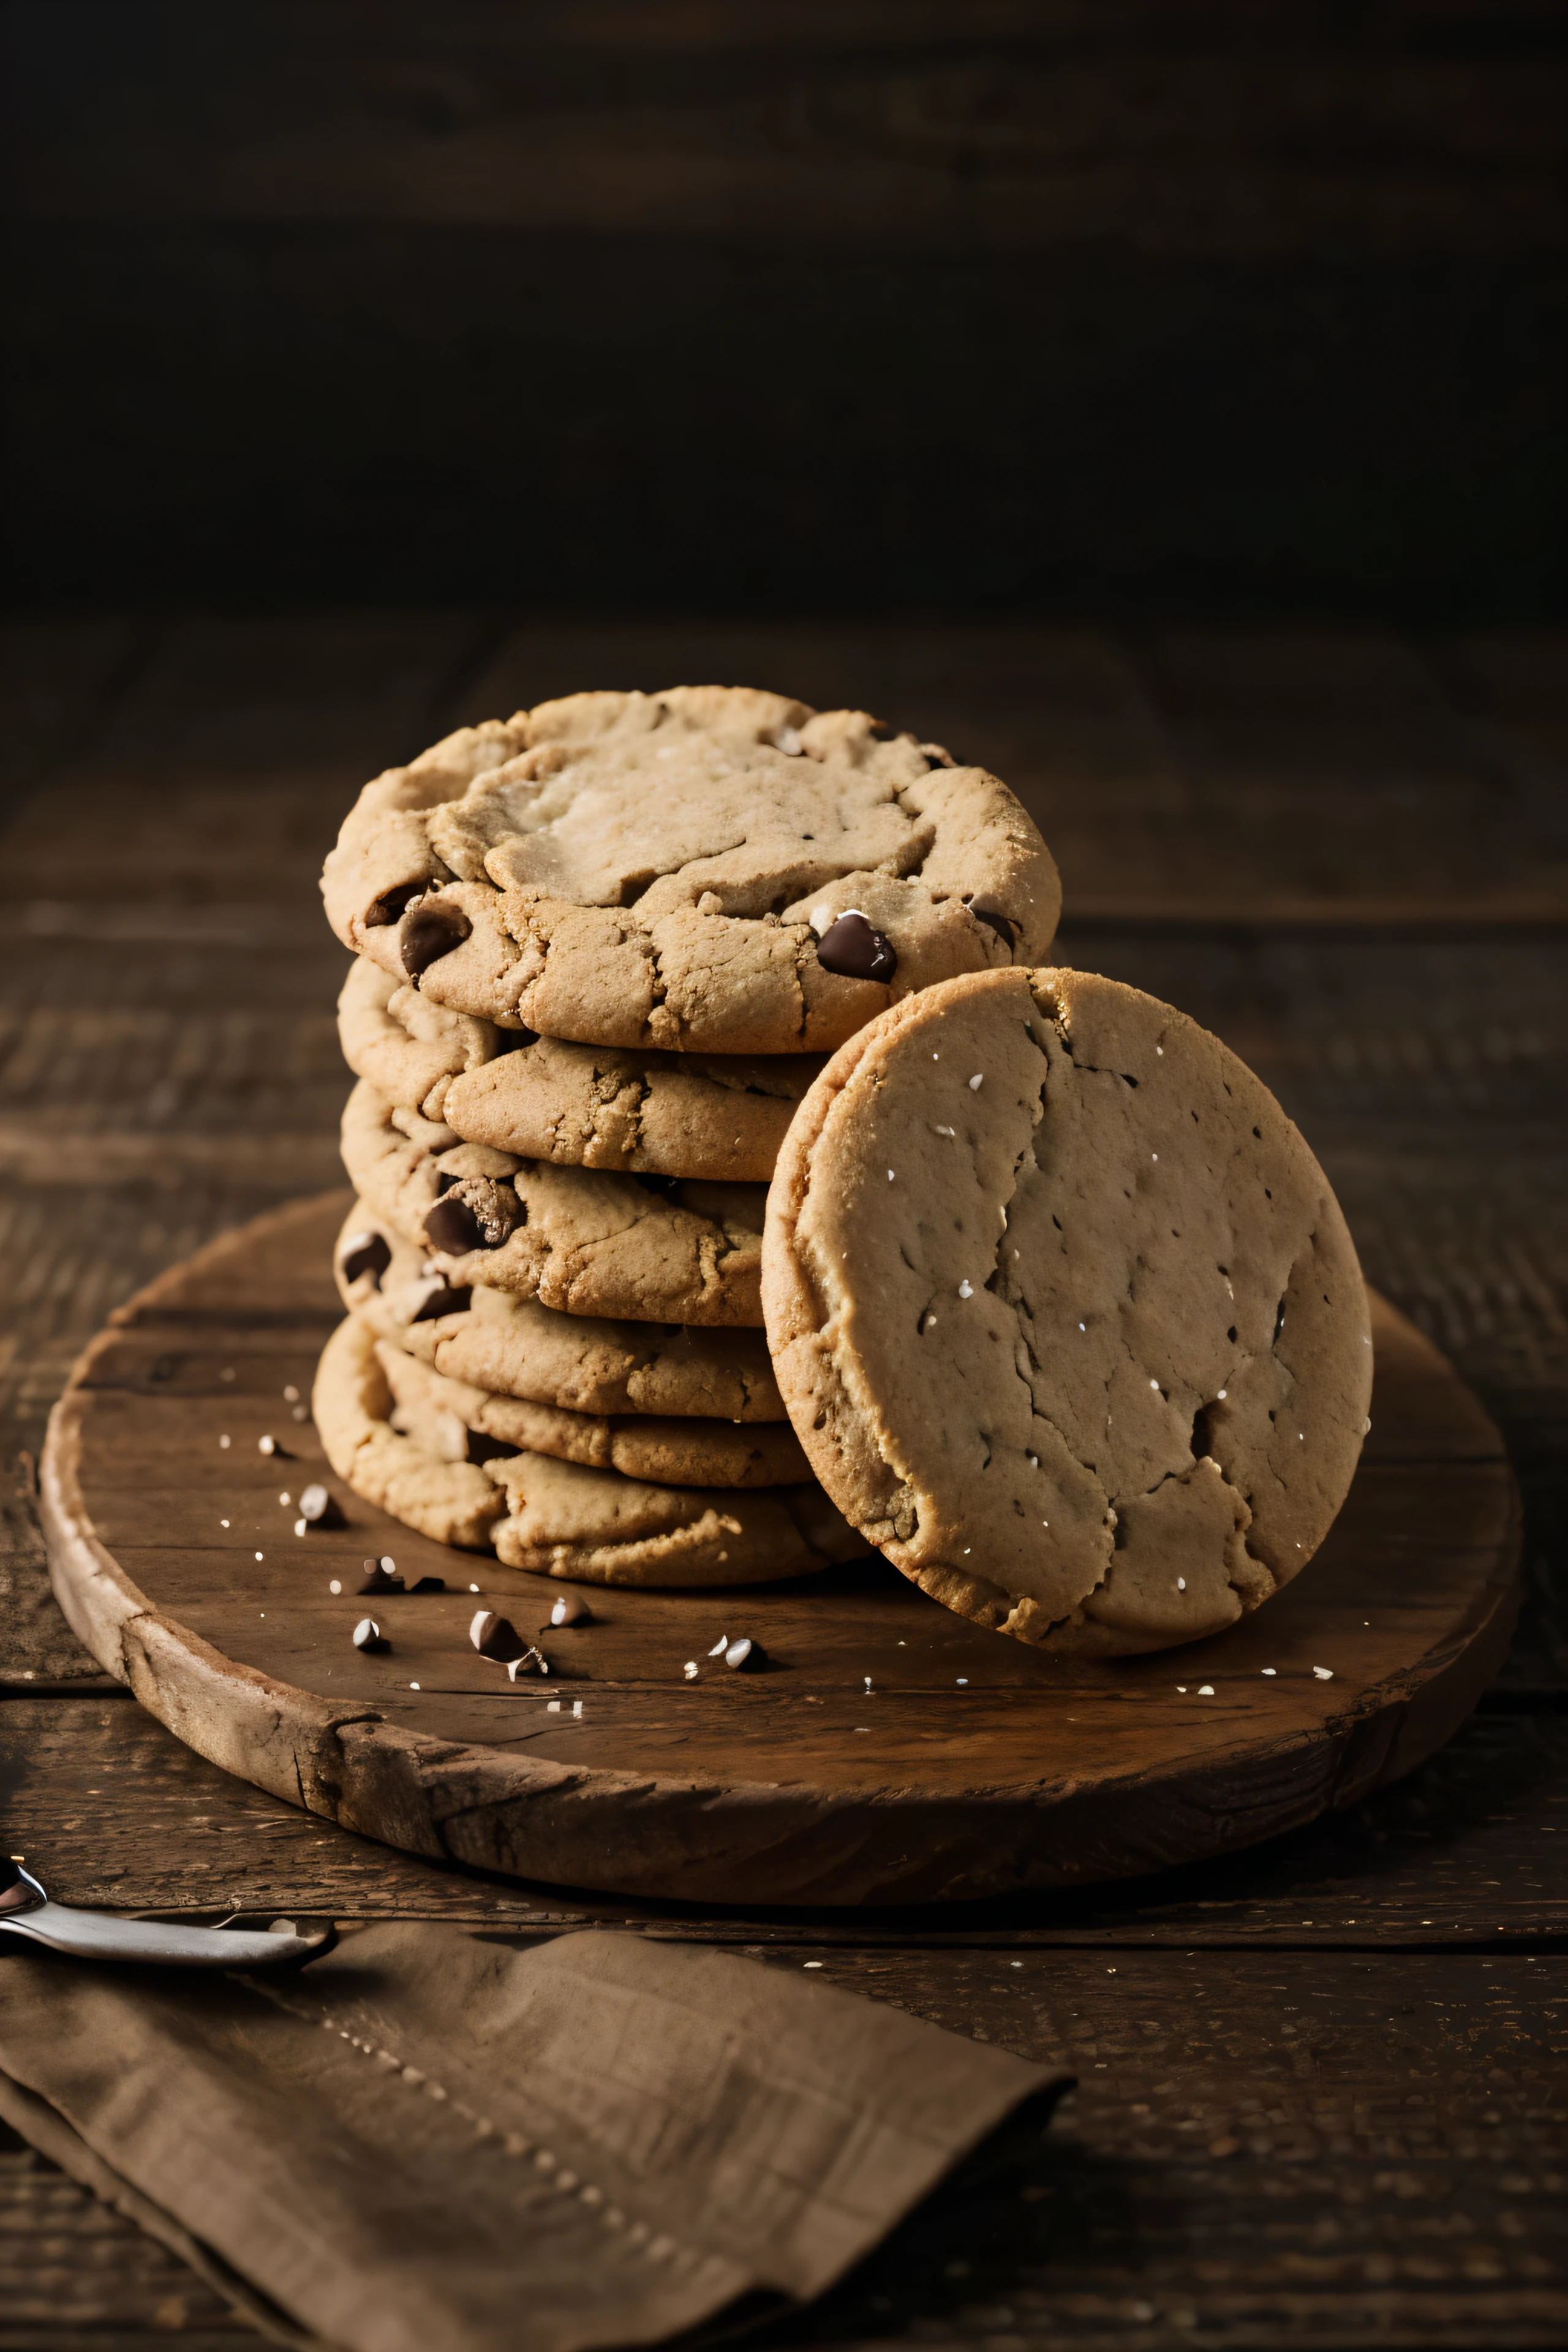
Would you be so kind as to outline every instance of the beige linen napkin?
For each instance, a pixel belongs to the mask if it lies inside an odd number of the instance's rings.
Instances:
[[[1016,2104],[1054,2082],[1042,2069],[779,1967],[619,1932],[582,1932],[539,1944],[430,1925],[394,1924],[356,1932],[299,1976],[210,1977],[90,1965],[19,1949],[0,1965],[0,2112],[20,2133],[226,2284],[234,2285],[254,2317],[286,2342],[318,2340],[363,2352],[560,2352],[658,2342],[760,2289],[804,2301],[830,2286]]]

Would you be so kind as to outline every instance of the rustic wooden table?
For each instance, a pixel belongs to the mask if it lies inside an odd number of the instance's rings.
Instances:
[[[0,1396],[7,1462],[0,1573],[0,1768],[7,1839],[61,1899],[141,1910],[232,1907],[618,1927],[731,1943],[1075,2070],[1079,2083],[1046,2135],[960,2180],[823,2305],[767,2331],[780,2344],[902,2339],[1014,2352],[1046,2344],[1543,2347],[1568,2339],[1561,2214],[1568,2157],[1559,1993],[1568,1910],[1568,1628],[1562,1558],[1568,1367],[1568,1189],[1563,1103],[1568,696],[1561,643],[1520,636],[1418,646],[1373,635],[1126,640],[1016,625],[606,625],[451,612],[181,620],[110,614],[13,624],[0,682],[7,769],[4,932]],[[710,1915],[522,1886],[393,1853],[257,1794],[181,1748],[79,1650],[48,1597],[31,1480],[46,1414],[77,1350],[119,1298],[247,1215],[335,1181],[335,1121],[345,1088],[331,1008],[343,959],[317,912],[315,869],[360,778],[455,723],[580,685],[739,677],[880,709],[998,767],[1031,802],[1065,870],[1063,953],[1181,1003],[1248,1057],[1300,1119],[1341,1191],[1370,1276],[1448,1352],[1504,1427],[1527,1496],[1527,1600],[1513,1654],[1471,1722],[1410,1780],[1237,1858],[1098,1892],[923,1914]],[[12,2140],[0,2147],[0,2352],[143,2352],[172,2336],[216,2350],[248,2332],[182,2266]]]

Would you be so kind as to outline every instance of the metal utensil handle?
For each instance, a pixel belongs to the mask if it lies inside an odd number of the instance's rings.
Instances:
[[[47,1902],[25,1914],[0,1918],[0,1932],[78,1958],[228,1969],[269,1968],[298,1964],[326,1950],[333,1939],[329,1929],[305,1937],[292,1933],[217,1929],[123,1918]]]

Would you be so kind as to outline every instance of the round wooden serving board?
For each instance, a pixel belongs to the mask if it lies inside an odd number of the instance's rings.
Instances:
[[[552,1677],[513,1686],[467,1643],[474,1585],[531,1636],[562,1587],[424,1540],[343,1491],[288,1398],[308,1399],[318,1349],[340,1315],[329,1259],[345,1194],[292,1204],[211,1246],[138,1295],[89,1348],[54,1415],[40,1478],[54,1580],[65,1614],[96,1657],[188,1745],[272,1794],[405,1849],[558,1885],[712,1902],[857,1904],[959,1898],[1127,1876],[1247,1844],[1352,1801],[1414,1766],[1452,1734],[1500,1661],[1514,1618],[1519,1506],[1498,1431],[1437,1350],[1377,1299],[1373,1431],[1346,1507],[1321,1551],[1287,1591],[1225,1635],[1145,1658],[1091,1665],[1053,1660],[949,1614],[882,1563],[730,1593],[584,1591],[596,1622],[544,1637]],[[390,1551],[405,1577],[444,1575],[447,1591],[379,1603],[389,1654],[364,1657],[350,1643],[361,1559]],[[346,1528],[296,1537],[290,1496],[324,1474],[345,1505]],[[721,1634],[759,1636],[773,1664],[761,1675],[732,1675],[707,1655]]]

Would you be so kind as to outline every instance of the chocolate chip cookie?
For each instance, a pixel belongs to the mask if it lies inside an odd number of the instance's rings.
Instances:
[[[447,1460],[393,1426],[394,1399],[372,1334],[352,1317],[330,1339],[319,1364],[311,1407],[330,1464],[353,1492],[434,1539],[478,1550],[489,1542],[505,1568],[556,1578],[627,1587],[720,1586],[765,1581],[814,1572],[865,1549],[818,1489],[809,1484],[760,1494],[654,1484],[521,1450],[479,1464]]]
[[[846,1517],[929,1594],[978,1622],[1053,1649],[1100,1655],[1152,1650],[1213,1633],[1268,1598],[1311,1558],[1347,1493],[1365,1430],[1373,1367],[1368,1307],[1352,1244],[1332,1192],[1303,1140],[1262,1084],[1225,1046],[1180,1013],[1118,982],[1064,970],[962,977],[890,1010],[836,1055],[793,1123],[770,1193],[763,1294],[779,1383],[809,1460]]]
[[[815,712],[790,698],[745,688],[676,688],[661,694],[584,693],[458,732],[365,787],[326,863],[321,887],[337,936],[397,980],[461,1013],[602,1046],[784,1055],[835,1047],[892,1002],[954,974],[1037,963],[1053,937],[1060,899],[1055,866],[1031,819],[1000,780],[855,711]]]
[[[351,1181],[374,1218],[429,1250],[432,1266],[453,1286],[484,1285],[513,1291],[566,1313],[718,1327],[760,1327],[760,1248],[765,1193],[762,1185],[707,1183],[553,1167],[459,1139],[453,1129],[394,1105],[362,1079],[344,1108],[342,1153]]]
[[[593,1415],[505,1395],[444,1375],[386,1339],[376,1340],[376,1353],[393,1399],[391,1426],[444,1461],[484,1463],[520,1449],[665,1485],[732,1488],[772,1487],[807,1482],[813,1475],[788,1422],[740,1425],[716,1419]]]
[[[761,1329],[710,1329],[566,1315],[516,1294],[482,1286],[456,1289],[434,1270],[426,1253],[371,1220],[362,1202],[351,1212],[335,1247],[334,1265],[342,1300],[377,1334],[452,1378],[486,1390],[583,1414],[718,1419],[748,1426],[787,1420]]]

